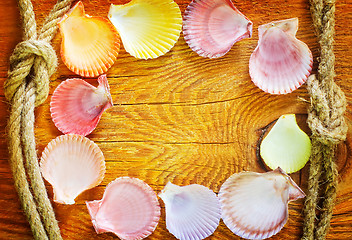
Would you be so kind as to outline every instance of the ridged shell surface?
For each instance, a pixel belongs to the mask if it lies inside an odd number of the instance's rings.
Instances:
[[[105,171],[105,162],[103,154],[99,147],[92,141],[87,138],[80,135],[68,134],[70,135],[61,135],[50,142],[43,151],[40,163],[40,169],[43,176],[53,187],[54,195],[54,201],[63,204],[71,204],[75,203],[74,199],[82,192],[86,190],[94,187],[100,184],[104,177]]]
[[[241,237],[247,239],[265,239],[274,235],[280,231],[285,224],[288,218],[288,202],[306,196],[303,192],[292,180],[288,175],[279,168],[273,171],[265,173],[244,172],[234,174],[229,178],[225,182],[221,187],[219,194],[222,212],[222,217],[225,224],[232,232]]]
[[[303,168],[310,158],[311,152],[311,141],[307,134],[301,130],[296,121],[296,118],[294,114],[288,114],[286,115],[282,115],[277,121],[268,134],[263,140],[260,146],[260,154],[266,165],[272,169],[279,167],[287,173],[291,173],[296,172]]]
[[[58,24],[62,36],[61,53],[61,57],[64,63],[69,69],[75,73],[85,77],[95,77],[106,72],[114,63],[119,52],[120,46],[120,38],[114,26],[110,23],[108,19],[100,17],[92,17],[86,14],[84,8],[83,4],[80,0],[60,21]]]
[[[221,210],[219,201],[215,193],[206,187],[201,185],[196,184],[180,187],[169,182],[159,195],[165,203],[166,215],[166,224],[167,228],[177,239],[186,240],[198,240],[206,238],[214,233],[219,224],[221,216]]]
[[[108,17],[115,26],[121,37],[125,50],[133,56],[140,59],[156,58],[168,52],[174,45],[179,38],[182,26],[182,19],[181,12],[177,4],[172,0],[134,0],[124,5],[111,5]]]
[[[133,240],[142,239],[150,235],[155,229],[158,223],[160,216],[160,206],[156,195],[152,188],[141,180],[136,178],[124,177],[119,177],[107,186],[102,199],[97,201],[91,201],[86,203],[92,220],[93,225],[97,233],[111,232],[117,235],[119,238],[127,240]]]
[[[234,44],[242,39],[251,37],[252,33],[252,22],[247,19],[233,4],[230,0],[195,0],[190,3],[185,12],[184,18],[183,29],[184,37],[190,48],[202,57],[215,58],[225,55],[231,48]]]
[[[258,27],[259,35],[259,40],[256,48],[250,57],[249,66],[249,71],[252,81],[263,91],[273,94],[286,94],[291,92],[300,87],[307,79],[312,69],[313,60],[311,52],[306,44],[296,38],[296,34],[298,27],[298,19],[296,18],[273,22]]]
[[[55,90],[52,96],[50,104],[50,109],[53,122],[59,130],[65,134],[77,134],[85,136],[91,133],[96,127],[104,111],[113,106],[108,83],[107,80],[106,75],[103,75],[98,78],[99,87],[95,87],[81,79],[68,79],[61,83]]]

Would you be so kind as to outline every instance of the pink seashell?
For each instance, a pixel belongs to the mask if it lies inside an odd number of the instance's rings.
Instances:
[[[40,163],[40,167],[43,177],[53,186],[54,196],[54,201],[58,203],[67,204],[72,204],[76,202],[74,200],[81,192],[99,185],[104,177],[105,171],[105,163],[103,154],[99,147],[94,142],[83,136],[79,135],[70,134],[68,135],[61,135],[50,142],[43,151]]]
[[[59,130],[65,134],[71,133],[85,136],[91,133],[96,127],[104,111],[113,106],[112,100],[106,75],[101,75],[98,79],[99,86],[97,88],[89,84],[85,81],[81,79],[68,79],[60,84],[55,90],[51,99],[50,106],[51,115],[54,123]]]
[[[166,224],[167,228],[177,239],[186,240],[200,240],[212,235],[218,226],[221,216],[220,203],[215,193],[211,190],[201,185],[194,184],[182,187],[173,184],[169,182],[158,196],[165,202],[166,216]]]
[[[250,57],[249,66],[249,73],[254,84],[264,91],[273,94],[284,94],[292,92],[303,84],[307,79],[312,69],[313,60],[311,52],[306,44],[296,38],[295,36],[298,29],[298,18],[294,18],[290,19],[277,21],[262,25],[258,27],[259,37],[258,45]]]
[[[215,58],[220,57],[226,54],[236,42],[244,38],[250,38],[252,34],[252,22],[241,13],[233,4],[230,0],[193,0],[186,9],[184,17],[183,29],[184,37],[190,48],[202,57]]]
[[[158,223],[160,216],[160,206],[156,195],[150,186],[136,178],[122,177],[116,179],[107,186],[102,199],[94,201],[86,202],[87,207],[91,216],[93,225],[97,233],[112,232],[122,239],[129,240],[143,239],[151,234],[155,229]]]
[[[263,239],[268,238],[277,233],[283,228],[288,218],[288,202],[305,197],[305,194],[289,176],[279,168],[271,172],[263,173],[245,172],[233,174],[221,187],[219,195],[222,211],[222,218],[227,227],[234,233],[242,238],[251,239]]]

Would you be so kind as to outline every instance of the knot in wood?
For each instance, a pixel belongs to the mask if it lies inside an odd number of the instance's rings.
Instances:
[[[43,40],[28,40],[21,42],[16,46],[12,55],[10,58],[10,70],[8,74],[8,78],[4,85],[6,99],[11,101],[17,91],[22,84],[28,84],[29,81],[34,81],[36,90],[36,105],[38,106],[46,100],[49,90],[49,78],[54,73],[57,66],[57,59],[55,51],[49,43]]]
[[[330,89],[329,90],[329,94],[327,93],[328,89],[321,82],[317,80],[315,75],[311,75],[308,79],[307,83],[308,85],[308,90],[311,96],[311,106],[307,121],[312,131],[312,136],[324,144],[328,145],[333,144],[337,144],[345,140],[347,132],[348,127],[345,121],[344,114],[346,107],[346,99],[344,94],[340,88],[333,81]]]

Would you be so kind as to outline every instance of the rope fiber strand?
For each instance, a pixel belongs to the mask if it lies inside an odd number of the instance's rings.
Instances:
[[[45,185],[40,173],[36,150],[34,131],[34,108],[45,101],[49,92],[49,81],[50,77],[54,72],[57,66],[57,61],[56,54],[50,43],[57,31],[57,23],[66,11],[68,11],[73,0],[58,0],[53,9],[46,19],[38,37],[36,30],[36,22],[32,4],[30,0],[18,0],[19,8],[23,23],[23,41],[16,46],[10,60],[10,68],[8,73],[8,77],[4,84],[4,90],[5,96],[10,104],[10,114],[7,129],[8,133],[9,159],[13,175],[16,190],[17,190],[22,207],[28,220],[35,239],[46,240],[58,240],[62,239],[57,221],[52,207],[46,191]],[[27,180],[28,175],[29,183]]]
[[[312,153],[311,157],[308,184],[308,194],[305,201],[304,212],[305,217],[304,224],[303,240],[324,240],[329,229],[336,195],[338,172],[334,161],[336,145],[345,140],[347,132],[347,125],[344,118],[344,113],[346,109],[346,99],[344,94],[334,81],[335,74],[334,69],[335,58],[333,50],[335,27],[335,0],[310,0],[312,17],[320,47],[320,60],[317,75],[311,75],[308,79],[307,83],[311,101],[311,105],[308,114],[308,124],[312,132]],[[318,216],[316,210],[320,199],[323,199],[320,212]],[[319,182],[324,182],[322,191],[319,191]],[[319,192],[323,195],[319,197]]]

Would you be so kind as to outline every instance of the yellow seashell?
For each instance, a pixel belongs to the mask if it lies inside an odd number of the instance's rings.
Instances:
[[[179,38],[182,26],[182,19],[181,12],[177,4],[171,0],[134,0],[124,5],[111,5],[108,16],[110,20],[116,28],[120,35],[126,51],[136,58],[144,59],[155,58],[165,54],[172,48]]]

